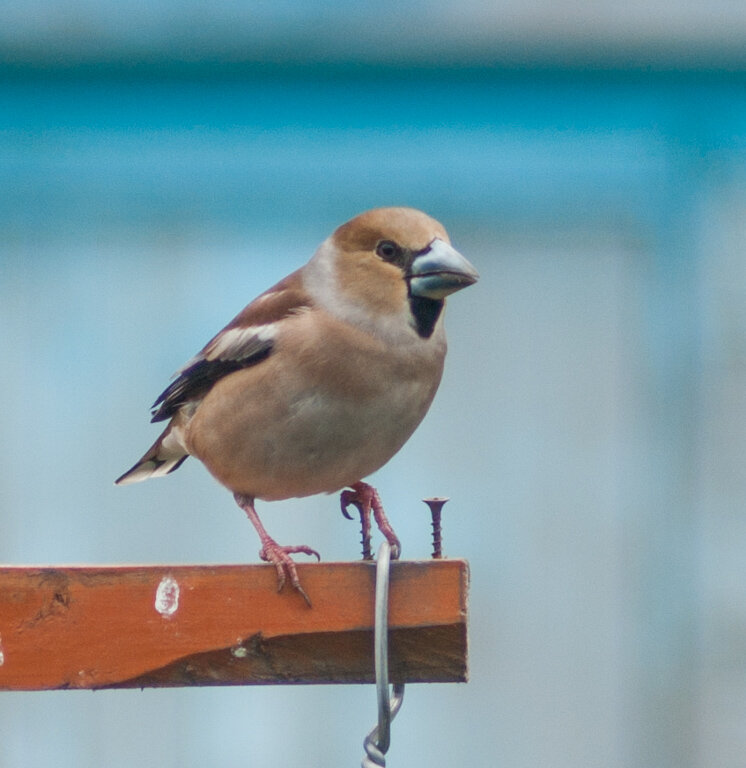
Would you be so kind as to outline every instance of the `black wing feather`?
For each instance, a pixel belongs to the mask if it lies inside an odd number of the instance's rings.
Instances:
[[[237,359],[199,359],[182,371],[174,381],[162,392],[153,405],[151,422],[163,421],[173,416],[179,408],[191,400],[198,399],[204,396],[218,380],[240,369],[255,365],[265,359],[271,352],[273,345],[271,340],[253,344],[251,353]]]

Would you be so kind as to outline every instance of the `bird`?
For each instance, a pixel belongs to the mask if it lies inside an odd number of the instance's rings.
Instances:
[[[114,482],[121,486],[172,473],[191,455],[200,460],[219,483],[227,488],[255,528],[261,543],[260,558],[276,567],[279,592],[287,579],[310,606],[311,602],[301,584],[292,555],[304,554],[321,558],[317,551],[306,545],[281,546],[268,534],[256,512],[255,500],[270,501],[339,492],[342,512],[354,504],[369,532],[371,513],[396,558],[401,545],[385,514],[378,491],[364,481],[400,450],[427,413],[440,383],[447,348],[443,321],[445,297],[478,281],[478,271],[452,245],[444,226],[422,211],[404,206],[367,210],[338,227],[306,263],[253,300],[178,371],[151,407],[152,422],[168,422],[163,431],[138,462]]]

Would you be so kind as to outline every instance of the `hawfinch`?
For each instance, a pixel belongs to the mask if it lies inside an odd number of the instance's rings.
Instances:
[[[397,453],[425,416],[440,382],[446,349],[443,319],[444,297],[477,281],[477,270],[452,247],[443,225],[416,209],[382,208],[366,212],[339,227],[319,248],[308,263],[256,298],[176,373],[173,381],[153,404],[152,422],[167,421],[166,429],[138,462],[115,482],[122,485],[173,473],[190,454],[201,460],[214,477],[231,491],[261,539],[260,557],[276,566],[280,590],[287,576],[306,601],[291,553],[319,554],[308,546],[280,546],[267,533],[255,512],[254,499],[276,500],[342,491],[342,509],[355,504],[368,527],[370,512],[398,555],[399,542],[386,518],[377,491],[361,480],[378,469]]]

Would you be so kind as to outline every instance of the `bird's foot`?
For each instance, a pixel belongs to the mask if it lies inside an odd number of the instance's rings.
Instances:
[[[260,521],[255,509],[253,497],[235,492],[234,498],[239,506],[244,511],[257,532],[261,541],[260,557],[265,561],[274,565],[276,569],[278,578],[278,592],[281,591],[289,576],[292,585],[311,608],[311,602],[307,594],[301,586],[295,563],[290,555],[300,553],[314,556],[320,561],[320,556],[317,551],[306,545],[282,546],[270,537]]]
[[[342,512],[347,519],[352,519],[347,510],[348,506],[353,505],[357,508],[361,519],[362,533],[363,559],[369,560],[373,559],[371,551],[370,518],[371,512],[379,529],[391,546],[392,551],[391,555],[392,559],[398,559],[401,551],[400,542],[386,516],[377,490],[367,483],[358,482],[351,485],[349,490],[342,491],[340,501]]]
[[[278,592],[282,591],[288,576],[293,587],[303,598],[310,608],[312,602],[303,588],[302,588],[295,563],[290,555],[300,553],[316,557],[319,562],[321,557],[317,551],[306,545],[282,546],[277,544],[271,537],[268,536],[262,540],[262,548],[259,554],[261,559],[275,566],[278,578]]]

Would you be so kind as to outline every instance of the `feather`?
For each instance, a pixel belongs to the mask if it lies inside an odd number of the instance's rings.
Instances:
[[[153,423],[171,418],[183,405],[201,400],[218,380],[234,372],[261,362],[271,354],[278,322],[291,315],[295,315],[310,308],[311,300],[303,289],[300,271],[296,271],[254,300],[221,331],[206,344],[204,348],[175,374],[175,380],[158,396],[151,409]]]
[[[181,428],[176,423],[177,419],[166,428],[156,441],[137,463],[115,481],[116,485],[124,485],[142,481],[151,477],[163,476],[174,471],[188,458],[189,454],[183,446]]]

